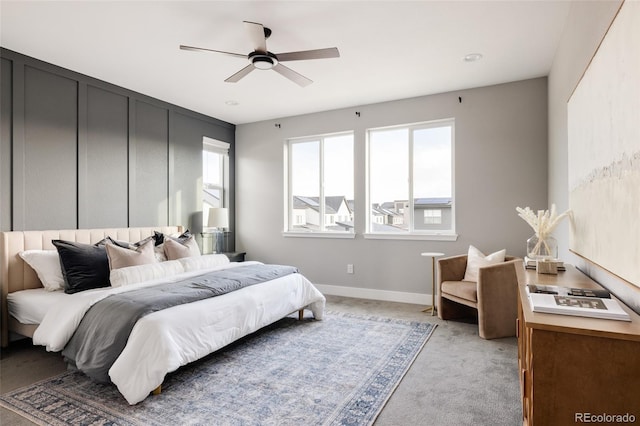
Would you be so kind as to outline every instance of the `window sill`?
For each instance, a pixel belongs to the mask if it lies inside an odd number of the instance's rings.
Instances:
[[[436,241],[457,241],[458,234],[452,233],[408,233],[404,234],[394,233],[364,233],[364,239],[375,239],[398,240],[413,240]]]
[[[350,233],[346,232],[342,233],[334,232],[296,232],[286,231],[281,234],[285,237],[300,238],[323,238],[346,239],[355,239],[355,233]]]

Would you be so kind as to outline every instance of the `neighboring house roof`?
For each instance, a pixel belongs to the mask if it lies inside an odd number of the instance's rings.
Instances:
[[[219,190],[215,190],[205,189],[203,191],[203,201],[207,203],[212,206],[221,206],[220,200],[218,194]]]
[[[393,202],[385,202],[381,204],[380,205],[381,208],[389,210],[394,210],[396,206],[396,202],[395,201]]]
[[[383,206],[378,205],[374,205],[372,208],[372,214],[376,215],[395,216],[401,216],[401,214],[397,212],[394,208],[394,207],[393,203],[383,203]]]
[[[319,199],[320,198],[316,197],[293,196],[293,204],[294,208],[299,209],[310,207],[317,211],[319,207]]]
[[[434,197],[432,198],[416,198],[414,201],[414,207],[425,206],[451,206],[452,200],[450,197]]]
[[[349,231],[353,229],[354,229],[354,225],[352,221],[336,221],[335,224],[336,225],[328,226],[327,229],[341,231]]]
[[[325,198],[325,213],[330,214],[338,213],[343,201],[351,213],[353,212],[354,200],[348,200],[343,196],[330,196]],[[450,207],[452,202],[451,197],[434,197],[432,198],[417,198],[414,202],[414,207],[418,208],[431,207]],[[310,208],[319,212],[319,197],[297,196],[293,196],[293,205],[294,209],[301,209]],[[374,204],[371,213],[374,215],[397,216],[402,216],[395,208],[398,201],[393,202],[385,202],[381,204]]]
[[[348,203],[346,202],[346,198],[343,196],[326,196],[325,199],[326,205],[329,206],[336,212],[339,210],[343,202],[344,202],[348,209]]]
[[[293,196],[293,205],[294,209],[310,208],[316,211],[319,211],[319,197]],[[350,209],[348,204],[344,196],[330,196],[325,198],[325,214],[332,214],[337,213],[341,205],[344,201],[347,206]]]
[[[348,200],[346,201],[350,212],[352,212],[354,211],[355,201],[353,200]]]

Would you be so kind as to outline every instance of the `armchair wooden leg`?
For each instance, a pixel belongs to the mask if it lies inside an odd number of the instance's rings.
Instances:
[[[162,385],[160,385],[152,391],[152,393],[155,397],[155,395],[160,395],[161,393],[161,389]]]
[[[298,312],[298,318],[299,320],[303,320],[304,318],[304,309],[300,309]]]

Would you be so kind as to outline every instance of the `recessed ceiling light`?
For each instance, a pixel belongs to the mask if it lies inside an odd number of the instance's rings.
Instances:
[[[235,100],[227,100],[225,103],[226,105],[231,106],[235,106],[239,105],[239,102]]]
[[[472,53],[464,56],[464,61],[467,62],[474,62],[480,60],[483,56],[482,54],[478,53]]]

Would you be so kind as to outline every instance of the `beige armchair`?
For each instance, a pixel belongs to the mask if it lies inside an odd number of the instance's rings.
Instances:
[[[479,268],[478,282],[462,281],[465,275],[467,260],[467,255],[438,259],[438,315],[442,320],[463,318],[477,315],[480,337],[487,339],[515,336],[516,330],[518,284],[524,282],[524,267],[522,259],[510,256],[505,256],[505,262]]]

